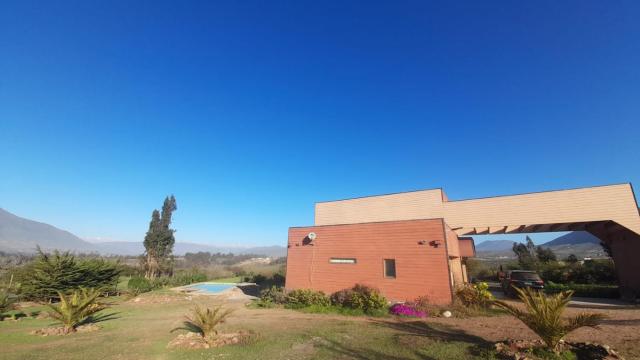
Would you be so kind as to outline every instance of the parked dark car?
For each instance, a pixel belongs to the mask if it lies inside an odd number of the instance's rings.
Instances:
[[[515,296],[516,292],[512,287],[523,288],[531,288],[537,290],[544,290],[544,283],[540,276],[534,271],[516,270],[510,270],[512,271],[507,271],[501,282],[503,291],[505,295],[510,296]]]

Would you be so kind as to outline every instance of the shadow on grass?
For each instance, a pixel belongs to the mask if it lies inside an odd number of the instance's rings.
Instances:
[[[640,325],[640,319],[604,319],[600,321],[600,324],[605,325],[626,325],[631,326]]]
[[[350,346],[331,340],[325,340],[320,344],[315,347],[324,349],[335,355],[331,358],[347,358],[365,360],[381,360],[385,359],[392,360],[411,360],[415,359],[428,360],[437,360],[437,359],[420,353],[415,350],[410,350],[413,356],[409,357],[391,354],[378,351],[373,348],[366,348]]]
[[[106,321],[118,319],[120,318],[119,313],[115,312],[111,312],[113,313],[95,314],[90,316],[85,319],[85,320],[78,324],[78,326],[91,324],[95,324]],[[55,324],[50,324],[53,325],[58,323],[53,323]]]
[[[359,346],[328,339],[323,339],[316,347],[334,354],[333,358],[348,358],[364,360],[386,359],[397,360],[407,360],[411,359],[432,360],[440,359],[443,355],[442,351],[447,352],[447,346],[438,347],[438,343],[462,343],[468,346],[462,351],[466,353],[463,358],[500,358],[494,352],[494,344],[480,337],[472,335],[460,330],[450,329],[444,326],[434,326],[422,321],[373,320],[372,322],[377,326],[395,330],[394,339],[398,346],[404,350],[402,354],[394,353],[392,349],[388,352],[381,351],[374,346]],[[444,357],[452,359],[460,357],[459,347],[449,355]],[[434,352],[439,355],[429,355],[429,351]]]
[[[459,342],[469,344],[467,351],[470,355],[485,358],[494,353],[494,343],[486,340],[484,338],[470,334],[458,329],[452,329],[443,325],[437,325],[429,324],[423,321],[415,320],[402,321],[378,320],[373,322],[378,326],[389,328],[400,332],[395,336],[398,341],[398,336],[413,337],[418,340],[429,342]]]
[[[119,319],[120,317],[118,312],[113,312],[111,313],[97,314],[89,316],[89,317],[82,322],[82,325],[89,324],[93,324],[111,320]]]

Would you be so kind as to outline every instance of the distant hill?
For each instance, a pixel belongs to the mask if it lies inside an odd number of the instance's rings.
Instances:
[[[252,247],[222,247],[196,243],[176,242],[174,249],[174,254],[180,256],[186,253],[206,252],[213,253],[253,254],[274,257],[283,257],[287,255],[287,249],[282,246]],[[93,244],[99,249],[98,252],[107,255],[127,255],[134,256],[144,253],[144,248],[142,242],[102,242]]]
[[[544,246],[552,247],[557,246],[569,245],[584,244],[595,244],[599,245],[600,241],[597,237],[587,232],[581,231],[574,232],[570,232],[544,244]]]
[[[556,255],[560,259],[566,258],[568,255],[573,254],[579,258],[590,257],[602,257],[607,256],[600,245],[600,240],[588,232],[578,231],[566,234],[548,242],[540,245],[541,246],[551,248]],[[514,241],[510,240],[490,240],[476,245],[476,253],[478,258],[496,259],[499,258],[515,258],[512,248]]]
[[[0,208],[0,250],[7,252],[23,252],[30,253],[35,252],[37,244],[45,250],[51,250],[55,249],[82,252],[96,251],[93,245],[68,232],[47,224],[19,217],[5,210]]]
[[[515,241],[509,240],[488,240],[476,245],[476,252],[487,252],[511,250]]]
[[[142,254],[144,250],[142,242],[108,242],[94,243],[88,242],[67,231],[61,230],[51,225],[19,217],[0,208],[0,251],[11,253],[34,253],[38,245],[45,251],[55,250],[70,251],[78,253],[88,253],[92,252],[107,255],[126,255],[133,256]],[[227,253],[232,252],[236,254],[253,254],[274,257],[286,256],[287,249],[282,246],[248,247],[216,246],[203,244],[176,242],[173,253],[180,256],[188,252],[196,252]]]

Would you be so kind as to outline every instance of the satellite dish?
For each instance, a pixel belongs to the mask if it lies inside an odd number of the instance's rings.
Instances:
[[[310,232],[307,236],[311,241],[315,240],[317,236],[316,233],[312,232]]]

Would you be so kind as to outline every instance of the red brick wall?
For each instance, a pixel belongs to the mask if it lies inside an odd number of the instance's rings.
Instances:
[[[286,289],[310,288],[323,291],[328,294],[361,283],[376,287],[389,299],[398,301],[411,300],[426,294],[432,302],[442,304],[451,302],[451,292],[445,243],[444,226],[442,219],[415,220],[293,228],[289,229]],[[383,259],[396,259],[396,279],[385,278],[383,271]],[[356,258],[357,264],[333,264],[328,262],[332,258]],[[314,232],[318,235],[312,245],[303,245],[303,241],[309,232]],[[434,247],[428,243],[434,240],[440,241],[440,246]],[[418,244],[419,241],[426,241],[425,245]]]

